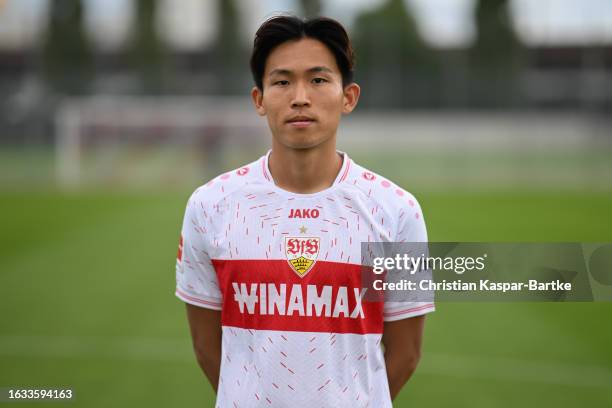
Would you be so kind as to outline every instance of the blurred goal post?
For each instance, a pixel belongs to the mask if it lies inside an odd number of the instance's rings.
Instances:
[[[69,98],[64,100],[57,109],[55,119],[56,149],[56,175],[58,183],[62,188],[71,189],[94,184],[143,184],[156,183],[155,177],[163,175],[165,181],[172,182],[191,177],[205,177],[210,175],[196,174],[223,170],[220,155],[224,147],[231,146],[232,151],[251,150],[265,145],[267,130],[264,120],[257,116],[249,99],[242,97],[215,96],[197,97],[173,96],[154,97],[149,96],[94,96],[82,98]]]

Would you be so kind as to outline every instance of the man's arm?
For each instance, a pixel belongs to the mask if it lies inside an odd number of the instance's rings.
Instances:
[[[186,303],[187,313],[194,349],[198,363],[209,381],[215,392],[217,391],[219,378],[221,358],[221,312],[214,310],[196,306]]]
[[[384,330],[382,339],[385,349],[384,355],[391,397],[393,400],[404,385],[409,379],[417,367],[421,353],[421,345],[425,319],[425,315],[384,323]]]

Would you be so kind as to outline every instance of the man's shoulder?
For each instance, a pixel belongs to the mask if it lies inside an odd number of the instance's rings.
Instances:
[[[348,174],[345,181],[349,188],[355,189],[361,197],[369,199],[378,206],[387,210],[392,213],[399,211],[403,208],[408,207],[414,207],[417,202],[413,194],[389,179],[352,161]]]
[[[246,192],[249,186],[256,186],[263,183],[263,179],[262,158],[257,159],[257,160],[221,174],[217,176],[195,189],[190,198],[190,201],[197,201],[204,205],[214,205],[229,198],[233,195],[239,192]]]

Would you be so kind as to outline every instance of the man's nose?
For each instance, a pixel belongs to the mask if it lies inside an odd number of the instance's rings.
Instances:
[[[305,85],[300,82],[298,82],[295,87],[295,90],[291,104],[292,107],[310,106],[310,102],[307,89]]]

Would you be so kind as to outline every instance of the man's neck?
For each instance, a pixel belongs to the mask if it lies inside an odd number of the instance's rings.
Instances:
[[[312,149],[291,149],[273,142],[272,152],[269,157],[269,168],[275,184],[282,189],[295,193],[304,194],[312,194],[326,189],[332,186],[343,164],[343,158],[336,152],[335,143],[316,147]]]

